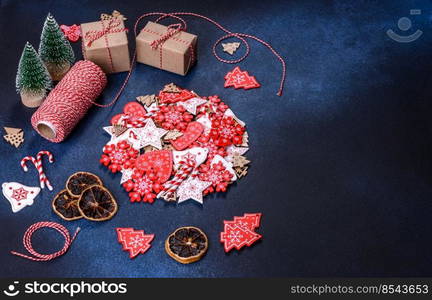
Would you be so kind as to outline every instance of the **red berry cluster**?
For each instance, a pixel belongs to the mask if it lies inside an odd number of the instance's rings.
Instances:
[[[146,173],[143,171],[135,169],[131,180],[129,180],[123,184],[123,188],[129,193],[129,197],[131,202],[144,202],[153,203],[158,193],[161,191],[162,185],[158,183],[156,174],[152,173]]]
[[[172,105],[168,106],[161,106],[159,111],[154,114],[153,119],[158,123],[165,129],[170,130],[176,129],[180,131],[184,131],[187,127],[187,124],[193,120],[193,115],[186,111],[184,107],[180,105]]]
[[[139,152],[130,145],[127,141],[123,140],[115,144],[111,144],[105,145],[103,149],[103,153],[100,159],[100,163],[108,167],[109,170],[113,173],[126,169],[133,168],[135,164],[135,161],[139,153]]]

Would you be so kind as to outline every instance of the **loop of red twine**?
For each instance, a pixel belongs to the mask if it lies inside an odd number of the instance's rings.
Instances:
[[[277,94],[278,96],[282,96],[286,75],[286,63],[282,57],[270,44],[255,36],[243,33],[235,33],[230,31],[214,20],[208,17],[196,13],[188,12],[176,12],[170,13],[154,12],[144,14],[137,18],[134,27],[134,36],[137,37],[138,26],[142,19],[153,16],[158,16],[156,23],[161,20],[168,17],[173,18],[181,22],[181,27],[183,31],[186,31],[187,25],[184,19],[179,16],[190,16],[203,19],[216,26],[217,28],[226,33],[226,35],[217,40],[213,46],[213,53],[216,59],[224,63],[233,64],[243,61],[250,53],[250,46],[246,40],[247,38],[252,39],[260,43],[269,49],[276,57],[280,61],[282,68],[282,73],[279,88]],[[216,51],[217,45],[224,40],[231,37],[235,37],[242,41],[246,47],[246,52],[241,58],[234,60],[227,60],[220,58]],[[122,85],[110,103],[106,104],[95,104],[100,107],[108,107],[114,104],[118,99],[127,85],[133,70],[136,60],[137,52],[136,54],[136,47],[134,53],[131,63],[131,67]]]
[[[73,236],[71,237],[68,230],[62,225],[54,222],[45,221],[36,223],[30,226],[26,231],[23,238],[23,244],[25,249],[33,256],[29,256],[15,251],[11,251],[11,254],[35,261],[48,261],[60,256],[66,253],[79,232],[80,231],[80,227],[77,228]],[[34,232],[45,227],[52,228],[60,233],[64,237],[65,241],[64,245],[62,249],[54,253],[50,254],[41,254],[34,250],[31,242],[31,238]]]

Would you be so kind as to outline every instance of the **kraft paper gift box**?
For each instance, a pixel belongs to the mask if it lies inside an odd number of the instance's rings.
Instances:
[[[82,40],[82,48],[84,58],[93,62],[102,68],[105,73],[116,73],[130,70],[130,59],[126,31],[123,20],[120,18],[112,18],[114,19],[81,24]]]
[[[149,21],[136,38],[137,60],[139,62],[145,64],[168,71],[182,75],[186,75],[188,71],[196,61],[196,52],[197,36],[183,31],[178,32],[163,41],[157,43],[157,41],[164,38],[170,29],[166,26]]]

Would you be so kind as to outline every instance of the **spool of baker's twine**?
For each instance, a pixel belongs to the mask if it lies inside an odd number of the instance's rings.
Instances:
[[[51,92],[40,107],[33,115],[31,119],[32,127],[43,137],[53,142],[57,143],[63,141],[77,124],[83,117],[106,86],[107,81],[106,76],[100,67],[90,61],[84,60],[76,63]]]

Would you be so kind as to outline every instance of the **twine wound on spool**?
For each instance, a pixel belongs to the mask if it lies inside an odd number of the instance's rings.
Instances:
[[[107,81],[106,76],[100,67],[90,61],[85,60],[77,62],[51,92],[36,112],[32,116],[31,121],[33,128],[43,137],[52,142],[62,142],[83,117],[106,86]]]

